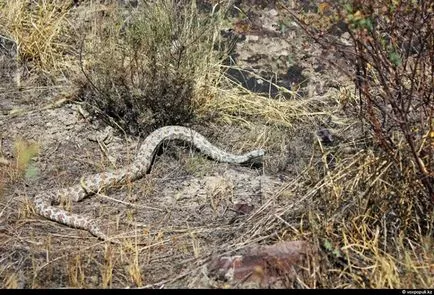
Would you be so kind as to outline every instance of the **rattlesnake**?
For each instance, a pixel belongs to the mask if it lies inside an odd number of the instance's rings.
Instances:
[[[36,213],[53,221],[72,227],[86,230],[95,236],[103,240],[108,240],[108,238],[98,226],[94,220],[81,215],[75,214],[53,206],[54,203],[59,204],[62,198],[66,198],[72,201],[77,202],[88,196],[96,193],[103,188],[128,180],[132,181],[141,178],[150,170],[155,153],[162,142],[166,140],[182,140],[190,143],[207,156],[219,162],[234,163],[242,164],[264,155],[264,150],[256,150],[240,155],[234,155],[226,152],[211,144],[204,136],[193,130],[185,127],[177,126],[167,126],[156,130],[147,137],[140,148],[136,158],[132,164],[111,172],[105,172],[92,175],[82,178],[81,183],[62,189],[53,189],[36,194],[33,199]]]

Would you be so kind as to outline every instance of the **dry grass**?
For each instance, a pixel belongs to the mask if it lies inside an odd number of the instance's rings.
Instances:
[[[316,285],[331,288],[432,288],[433,284],[432,229],[433,216],[422,216],[416,208],[417,204],[409,204],[407,194],[410,190],[405,182],[397,182],[393,175],[390,163],[385,161],[379,165],[379,159],[369,150],[361,150],[355,154],[340,158],[339,163],[333,170],[327,171],[325,176],[320,176],[313,170],[305,180],[299,179],[294,187],[286,187],[281,196],[300,195],[299,202],[279,208],[276,215],[293,226],[288,227],[282,239],[289,237],[309,240],[323,249],[324,260],[315,274]],[[390,208],[394,197],[402,198],[402,207]]]
[[[119,223],[130,222],[129,235],[120,246],[99,242],[76,230],[64,228],[53,232],[52,222],[43,220],[33,215],[31,205],[18,199],[11,187],[34,175],[32,160],[39,152],[37,146],[17,140],[14,161],[6,165],[0,163],[1,221],[1,253],[11,253],[3,257],[7,262],[0,267],[0,286],[7,288],[68,286],[76,288],[97,287],[192,287],[203,286],[226,287],[205,276],[203,267],[211,255],[232,253],[254,243],[270,244],[278,240],[306,240],[317,249],[317,254],[294,286],[301,288],[434,288],[434,210],[428,210],[410,195],[421,194],[420,187],[408,183],[406,176],[398,177],[391,162],[378,154],[369,135],[357,135],[359,121],[344,115],[340,110],[343,104],[351,104],[357,99],[344,90],[337,96],[303,98],[296,95],[290,100],[275,100],[259,96],[229,82],[221,74],[220,56],[215,56],[211,49],[218,41],[219,23],[214,23],[214,31],[205,42],[190,46],[184,58],[190,63],[183,67],[184,74],[193,73],[190,78],[195,84],[192,92],[194,111],[200,123],[213,118],[213,124],[242,126],[251,131],[242,138],[248,143],[242,143],[229,134],[224,138],[239,150],[258,145],[267,149],[264,171],[271,171],[285,160],[284,136],[305,129],[315,130],[318,123],[331,117],[337,126],[335,132],[346,139],[333,147],[324,146],[320,140],[314,143],[308,165],[297,175],[286,181],[251,213],[238,223],[228,224],[217,222],[235,192],[232,183],[223,180],[208,188],[205,205],[212,208],[198,222],[182,202],[176,203],[175,208],[189,212],[191,218],[178,223],[167,223],[176,216],[160,213],[172,207],[155,208],[148,206],[147,210],[155,214],[155,219],[145,226],[136,225],[134,204],[129,204],[122,220],[110,221],[110,228],[126,230]],[[17,42],[19,61],[33,61],[43,73],[55,75],[69,67],[71,57],[78,58],[78,54],[68,55],[73,44],[69,25],[75,22],[77,29],[88,33],[84,49],[76,42],[73,52],[83,51],[84,70],[94,78],[103,65],[107,71],[112,66],[116,75],[100,76],[93,80],[99,89],[126,71],[120,64],[122,49],[115,38],[122,29],[122,17],[114,18],[105,16],[114,13],[115,5],[85,4],[75,12],[64,1],[38,1],[33,4],[38,9],[29,9],[25,1],[8,1],[0,5],[0,31]],[[161,36],[164,50],[154,53],[154,60],[140,60],[148,66],[152,62],[168,68],[173,61],[165,61],[173,44],[168,39],[171,29],[162,27]],[[151,197],[156,185],[151,181],[143,183],[139,191],[133,191],[132,185],[128,183],[127,200],[137,199],[136,195]],[[186,162],[184,169],[201,177],[213,169],[203,164],[201,157]],[[164,20],[168,13],[159,6],[154,17]],[[103,171],[112,164],[104,162],[92,165]],[[104,218],[116,211],[109,211],[98,210]],[[180,35],[179,40],[190,40],[196,37]],[[152,53],[152,44],[146,44],[147,55]],[[186,34],[192,30],[181,25],[180,30]],[[124,60],[124,65],[131,70],[131,61]],[[83,76],[73,76],[72,80],[83,81]],[[167,167],[163,172],[172,172],[173,167]],[[335,158],[334,165],[329,160],[330,154]],[[145,245],[139,244],[138,238],[146,241]],[[33,232],[22,228],[33,227]]]
[[[74,38],[68,18],[69,9],[71,5],[71,1],[23,1],[6,1],[0,4],[0,33],[10,38],[16,43],[17,51],[17,58],[21,64],[30,65],[30,67],[52,78],[64,71],[67,66],[71,61],[71,55],[68,55],[72,49],[71,43]]]

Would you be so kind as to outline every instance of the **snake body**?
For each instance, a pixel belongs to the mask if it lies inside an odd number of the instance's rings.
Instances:
[[[108,238],[98,226],[95,220],[81,215],[69,212],[54,206],[54,204],[59,204],[61,199],[65,198],[72,201],[77,202],[99,191],[103,188],[113,186],[114,184],[121,183],[127,180],[134,181],[144,176],[151,168],[153,159],[156,152],[163,141],[170,140],[182,140],[190,143],[204,154],[213,159],[220,162],[233,163],[241,164],[264,155],[264,150],[256,150],[240,155],[236,155],[223,151],[212,144],[203,136],[197,132],[189,128],[178,126],[167,126],[156,130],[146,138],[140,148],[136,158],[131,164],[111,172],[98,173],[82,178],[81,183],[66,188],[58,189],[53,189],[36,194],[33,199],[36,213],[46,218],[70,227],[86,230],[95,236],[103,240],[108,240]]]

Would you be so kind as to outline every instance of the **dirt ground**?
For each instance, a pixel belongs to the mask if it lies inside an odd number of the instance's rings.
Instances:
[[[167,142],[156,159],[149,175],[135,182],[113,188],[79,202],[62,204],[69,210],[95,218],[110,237],[120,237],[125,242],[120,246],[100,241],[86,231],[70,228],[40,217],[33,212],[31,198],[36,193],[55,187],[65,187],[78,183],[82,176],[118,168],[132,162],[143,139],[127,137],[91,117],[74,98],[65,95],[73,92],[69,81],[48,87],[37,87],[32,77],[22,77],[17,82],[20,70],[13,57],[3,53],[1,57],[0,82],[0,123],[2,168],[10,178],[8,167],[16,162],[14,147],[18,139],[37,144],[40,153],[32,157],[30,167],[25,175],[3,183],[0,199],[0,280],[5,285],[29,288],[97,287],[165,287],[223,287],[222,283],[210,277],[206,269],[211,257],[239,251],[250,245],[282,238],[279,222],[270,221],[278,208],[284,208],[297,203],[299,196],[281,194],[282,190],[294,183],[308,165],[322,162],[317,147],[317,131],[327,127],[333,134],[333,120],[326,121],[324,116],[319,116],[316,125],[301,125],[290,128],[280,128],[259,123],[253,126],[218,125],[210,122],[207,126],[190,126],[204,135],[219,147],[237,154],[260,148],[267,150],[262,165],[254,167],[217,163],[206,158],[187,144]],[[276,91],[265,80],[275,75],[277,84],[289,88],[299,87],[304,97],[338,95],[334,86],[345,80],[326,71],[325,62],[316,59],[308,50],[320,50],[310,46],[306,52],[305,40],[299,37],[296,29],[281,33],[276,30],[279,12],[271,6],[263,9],[257,19],[259,24],[257,29],[238,32],[235,24],[231,32],[243,36],[236,49],[236,64],[241,68],[251,70],[266,78],[262,80],[248,77],[242,82],[253,91],[263,92],[267,88],[272,99]],[[247,204],[255,209],[246,215],[237,211],[237,204]],[[335,134],[335,141],[343,140],[343,134]]]

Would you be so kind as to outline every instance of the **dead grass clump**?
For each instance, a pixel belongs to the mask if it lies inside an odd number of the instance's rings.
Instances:
[[[307,240],[320,250],[320,261],[312,276],[312,281],[303,283],[309,287],[331,288],[430,288],[434,287],[433,272],[434,258],[433,254],[434,210],[428,215],[424,214],[426,209],[417,198],[410,198],[415,193],[422,193],[423,188],[419,188],[419,192],[408,186],[407,181],[396,177],[393,161],[378,158],[370,147],[351,154],[340,154],[347,148],[343,146],[335,153],[336,167],[328,167],[325,153],[323,171],[310,168],[293,183],[282,190],[279,197],[284,199],[288,196],[298,196],[297,201],[285,206],[275,209],[275,223],[281,230],[275,230],[282,239]],[[264,223],[263,227],[270,228],[270,218],[266,217],[255,226]]]
[[[347,286],[378,288],[432,287],[434,283],[430,268],[433,262],[432,249],[427,251],[427,247],[432,243],[432,236],[434,229],[434,212],[431,208],[427,215],[425,204],[417,198],[413,198],[413,194],[423,194],[423,188],[409,187],[407,181],[398,177],[395,172],[394,162],[376,157],[373,153],[368,151],[360,153],[351,164],[350,159],[344,161],[336,168],[336,172],[330,174],[324,179],[325,191],[317,202],[315,210],[322,217],[316,221],[321,224],[321,230],[315,233],[320,237],[323,248],[328,254],[330,264],[337,266],[336,272],[348,280]],[[326,241],[332,241],[337,247],[330,249],[325,248]],[[419,277],[415,280],[411,281],[404,279],[415,275]]]
[[[161,0],[154,3],[145,3],[137,8],[128,12],[115,5],[105,11],[105,15],[94,19],[93,31],[86,38],[82,53],[83,69],[87,79],[81,83],[84,99],[91,107],[92,113],[98,115],[106,122],[131,134],[146,133],[164,125],[185,124],[195,120],[195,111],[207,94],[203,91],[203,85],[212,85],[219,76],[219,65],[223,54],[213,49],[217,43],[219,23],[218,14],[200,15],[193,1],[177,1]]]
[[[17,46],[17,58],[19,62],[37,70],[50,77],[54,77],[64,66],[65,58],[65,54],[71,50],[70,43],[70,31],[71,27],[68,21],[68,15],[71,2],[54,0],[48,1],[30,1],[18,0],[16,1],[3,1],[0,5],[0,34],[7,36],[15,42]]]

